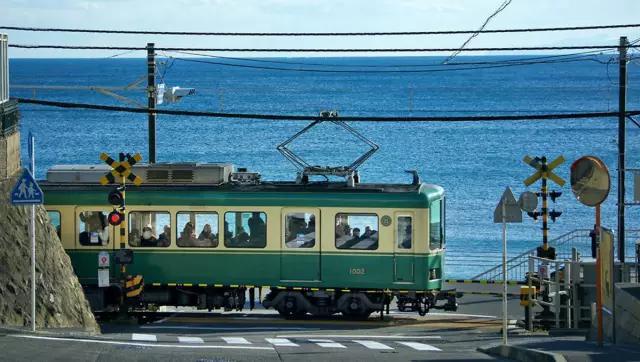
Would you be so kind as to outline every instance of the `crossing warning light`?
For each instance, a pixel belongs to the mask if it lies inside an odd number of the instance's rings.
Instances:
[[[121,224],[124,220],[124,216],[121,212],[117,210],[114,210],[108,214],[108,223],[113,226],[117,226]]]
[[[109,193],[108,197],[108,201],[111,205],[123,207],[124,205],[124,197],[121,188],[115,188]]]

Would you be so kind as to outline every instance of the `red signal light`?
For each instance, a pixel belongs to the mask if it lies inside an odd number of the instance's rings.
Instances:
[[[111,225],[115,226],[119,225],[123,222],[124,216],[123,214],[116,210],[115,210],[108,214],[108,223]]]

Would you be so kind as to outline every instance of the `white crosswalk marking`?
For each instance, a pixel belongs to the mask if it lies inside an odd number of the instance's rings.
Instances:
[[[325,348],[345,348],[347,347],[339,343],[334,342],[333,340],[325,339],[309,339],[309,341],[315,343],[319,346]]]
[[[285,338],[265,338],[265,340],[269,343],[273,344],[275,346],[284,346],[297,347],[298,345]]]
[[[370,349],[385,350],[393,350],[393,348],[382,343],[374,341],[368,340],[353,340],[353,342],[360,344]]]
[[[231,344],[252,344],[247,339],[240,337],[221,337],[226,343]]]
[[[204,343],[204,341],[202,338],[198,337],[180,336],[178,336],[178,341],[181,343]]]
[[[143,334],[133,333],[131,339],[131,340],[138,341],[146,341],[157,342],[157,338],[156,335],[147,334]]]
[[[427,344],[416,342],[395,341],[398,343],[412,348],[416,350],[423,351],[440,351],[442,350],[438,348]]]

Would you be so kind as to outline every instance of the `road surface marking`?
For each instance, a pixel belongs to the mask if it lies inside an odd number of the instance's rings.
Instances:
[[[347,347],[339,343],[334,342],[333,340],[325,339],[308,339],[309,343],[310,342],[316,343],[319,346],[325,348],[345,348]]]
[[[274,345],[275,346],[283,346],[296,347],[299,345],[295,343],[294,343],[287,339],[283,338],[265,338],[266,341]]]
[[[352,339],[356,338],[369,339],[440,339],[443,337],[435,335],[417,336],[389,335],[324,335],[308,334],[303,335],[279,335],[276,337],[283,338],[305,338],[309,337],[324,338],[345,338]]]
[[[140,329],[175,329],[198,330],[227,331],[239,331],[237,330],[245,331],[249,330],[264,331],[270,331],[274,330],[285,331],[294,331],[313,330],[317,330],[318,328],[291,327],[244,327],[240,326],[236,327],[216,327],[194,326],[152,326],[146,325],[148,326],[141,326]]]
[[[178,336],[178,341],[181,343],[204,343],[204,341],[202,338],[198,337],[180,336]]]
[[[440,351],[442,350],[438,348],[430,345],[417,342],[413,342],[395,341],[398,343],[412,348],[416,350],[423,351]]]
[[[65,338],[38,336],[24,335],[10,335],[11,337],[46,340],[63,341],[90,343],[137,346],[146,347],[175,348],[192,349],[233,349],[256,350],[275,350],[271,347],[245,346],[215,345],[198,345],[176,344],[141,343],[131,342],[112,341],[102,340]]]
[[[131,337],[131,340],[137,341],[156,342],[157,342],[157,338],[156,335],[148,334],[143,334],[133,333]]]
[[[470,317],[485,318],[495,319],[499,318],[497,316],[487,315],[468,314],[456,313],[444,313],[434,312],[430,312],[426,315],[447,316]]]
[[[382,343],[374,341],[368,340],[354,340],[353,342],[360,344],[367,348],[371,349],[384,350],[393,350],[393,348]]]
[[[226,343],[233,344],[252,344],[248,340],[242,337],[221,337]]]

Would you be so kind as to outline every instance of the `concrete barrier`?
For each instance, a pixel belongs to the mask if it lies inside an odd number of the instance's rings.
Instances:
[[[616,343],[640,344],[640,285],[635,283],[617,283],[615,286],[615,303],[616,325]]]
[[[511,345],[494,345],[496,346],[485,347],[481,347],[476,350],[491,355],[493,355],[524,362],[566,362],[565,357],[559,353],[549,352],[532,349]]]

